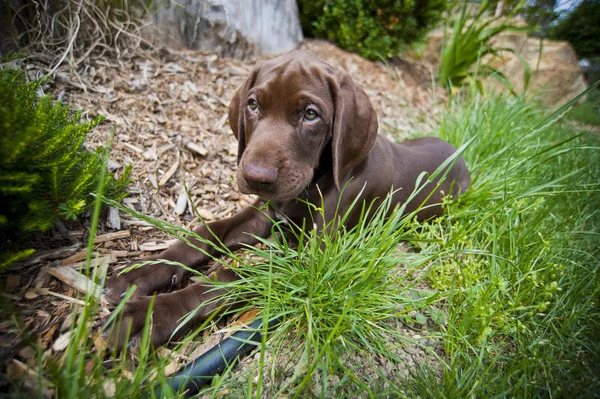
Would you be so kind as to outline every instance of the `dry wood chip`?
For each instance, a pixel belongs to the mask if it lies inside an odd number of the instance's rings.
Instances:
[[[247,326],[251,324],[259,313],[260,309],[256,308],[247,311],[240,315],[240,317],[230,326],[233,327],[238,327]]]
[[[105,339],[99,335],[97,336],[96,336],[93,342],[95,347],[98,352],[102,353],[106,350],[107,346],[107,343]]]
[[[179,166],[180,162],[179,152],[177,158],[175,162],[163,176],[159,182],[159,186],[161,187],[165,185],[168,181],[176,172]]]
[[[113,263],[117,261],[109,254],[104,256],[93,258],[90,263],[90,270],[94,270],[94,268],[98,268],[95,272],[97,277],[102,278],[105,276],[107,268],[109,263]],[[81,270],[86,268],[86,261],[81,261],[68,265],[72,268],[76,270]]]
[[[133,197],[127,197],[122,200],[123,203],[128,206],[134,205],[139,203],[141,201],[137,198]],[[135,194],[139,193],[139,190],[129,190],[128,189],[129,193]]]
[[[93,269],[94,267],[98,267],[102,268],[105,264],[111,263],[112,259],[110,255],[106,255],[104,256],[97,256],[92,258],[90,264],[90,269]],[[84,261],[80,261],[68,264],[68,266],[74,269],[78,270],[85,269],[87,261],[83,260]]]
[[[108,379],[108,377],[104,377],[106,378],[102,384],[103,390],[106,396],[106,397],[110,398],[115,397],[116,391],[116,383],[112,380]]]
[[[219,121],[216,127],[216,130],[220,130],[224,127],[226,122],[228,118],[228,114],[226,113],[225,112]]]
[[[42,309],[38,309],[36,313],[38,317],[45,320],[50,319],[51,316],[50,313]]]
[[[156,176],[152,173],[148,173],[148,178],[150,181],[152,185],[155,189],[158,189],[159,187],[158,185]]]
[[[72,237],[77,238],[81,238],[83,236],[84,232],[80,230],[81,231],[69,231],[69,236]]]
[[[175,207],[173,212],[177,215],[182,215],[185,211],[187,207],[188,201],[188,197],[186,192],[184,188],[183,187],[180,193]]]
[[[229,72],[230,74],[236,76],[244,76],[248,74],[249,73],[248,70],[247,70],[242,67],[240,67],[233,65],[231,67],[230,65]]]
[[[85,301],[78,299],[65,295],[55,292],[45,288],[38,288],[40,289],[35,289],[36,292],[42,295],[49,295],[66,300],[67,301],[76,303],[80,305],[85,305]]]
[[[134,378],[134,376],[132,372],[124,368],[120,370],[120,373],[124,376],[130,380],[133,380]]]
[[[31,289],[27,291],[26,290],[24,297],[29,300],[37,298],[39,296],[36,289]]]
[[[214,214],[210,211],[206,209],[202,208],[196,208],[197,212],[200,217],[205,220],[210,221],[214,220],[215,218]]]
[[[227,150],[229,154],[229,155],[233,156],[237,156],[238,150],[238,145],[237,143],[233,143],[228,146]]]
[[[183,141],[185,147],[197,153],[202,156],[203,156],[207,155],[208,151],[207,150],[204,146],[197,144],[189,140],[184,138]]]
[[[168,377],[169,376],[176,372],[180,367],[180,365],[181,365],[179,361],[175,360],[167,365],[164,369],[164,375]]]
[[[142,154],[144,153],[144,150],[141,148],[129,143],[125,142],[123,142],[122,145],[134,151],[135,152]]]
[[[111,259],[111,263],[113,263],[115,262],[117,258],[127,257],[129,254],[129,252],[125,250],[111,250],[110,253]]]
[[[175,148],[176,146],[175,144],[171,143],[160,147],[158,150],[158,153],[161,155],[168,151]]]
[[[119,210],[117,208],[110,206],[109,209],[107,219],[107,226],[114,229],[119,230],[121,229],[121,219],[119,214]]]
[[[123,221],[123,223],[129,226],[135,226],[150,227],[154,227],[149,223],[145,221],[133,218],[132,219],[128,219]]]
[[[109,233],[102,235],[97,236],[94,242],[95,244],[100,243],[117,239],[120,239],[130,237],[131,234],[130,234],[129,230],[120,230],[122,231],[118,231]]]
[[[101,293],[101,287],[76,270],[69,266],[59,266],[48,269],[48,273],[52,275],[64,283],[84,293],[89,293],[98,300],[101,300],[103,296]]]
[[[69,257],[62,260],[61,263],[63,265],[67,265],[86,259],[87,255],[87,249],[76,253],[73,255]],[[92,252],[92,256],[93,258],[99,256],[99,252]]]
[[[223,211],[219,212],[219,216],[222,217],[227,217],[235,208],[235,206],[231,205],[230,205]]]
[[[53,324],[43,333],[42,337],[42,341],[47,348],[48,343],[52,341],[52,338],[59,327],[58,324]]]
[[[47,260],[54,259],[61,259],[65,257],[71,256],[81,245],[79,242],[70,246],[59,248],[55,250],[45,251],[41,251],[35,254],[25,262],[25,266],[29,266],[38,264]]]
[[[7,373],[10,381],[22,381],[24,385],[23,390],[31,392],[40,392],[40,381],[41,383],[41,392],[44,398],[50,398],[54,396],[53,384],[46,378],[42,376],[33,368],[22,362],[17,359],[12,359],[12,362],[7,367]]]
[[[178,241],[177,239],[174,239],[170,240],[162,240],[148,241],[141,244],[139,244],[139,249],[142,251],[155,251],[164,250],[168,248]]]
[[[27,346],[21,349],[17,352],[19,356],[20,357],[25,360],[28,360],[33,358],[36,354],[34,350],[31,346]]]
[[[71,332],[70,330],[65,333],[59,336],[54,342],[52,346],[52,350],[55,352],[60,352],[65,350],[68,346],[70,339]]]
[[[87,376],[91,376],[93,372],[96,362],[94,358],[92,358],[87,361],[85,365],[85,373]]]
[[[149,149],[143,153],[143,158],[146,160],[156,160],[157,158],[157,153],[155,148],[150,148],[152,149]]]
[[[185,211],[188,205],[189,199],[187,193],[189,193],[195,182],[192,181],[182,186],[178,197],[176,205],[173,212],[177,215],[182,215]],[[187,191],[186,189],[187,186]]]

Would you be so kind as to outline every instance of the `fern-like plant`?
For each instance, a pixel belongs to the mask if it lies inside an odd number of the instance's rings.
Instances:
[[[524,69],[524,84],[526,88],[532,71],[528,63],[511,48],[493,46],[490,42],[493,38],[503,32],[511,31],[516,32],[527,32],[532,30],[527,26],[517,26],[511,23],[512,18],[523,8],[525,2],[522,1],[513,8],[509,15],[496,18],[489,16],[490,4],[489,0],[483,0],[479,6],[479,10],[471,17],[471,10],[467,1],[457,2],[455,8],[458,14],[453,23],[449,21],[446,25],[442,44],[438,78],[450,93],[452,88],[460,86],[467,80],[479,83],[478,77],[492,76],[505,86],[512,92],[512,86],[509,80],[499,71],[487,63],[480,62],[484,56],[489,55],[496,57],[506,52],[511,53],[519,59]],[[450,32],[449,25],[453,25]]]
[[[55,225],[58,220],[74,220],[91,206],[94,198],[90,195],[98,185],[101,168],[105,167],[102,148],[92,152],[85,149],[84,144],[87,134],[102,121],[103,117],[98,117],[88,122],[81,120],[81,112],[71,112],[68,106],[52,101],[49,96],[37,97],[36,92],[45,80],[27,82],[23,70],[0,69],[0,233],[4,240],[23,236],[33,232],[46,230]],[[129,181],[130,167],[127,167],[121,177],[116,180],[112,174],[106,174],[106,196],[117,200],[125,196],[125,187]]]

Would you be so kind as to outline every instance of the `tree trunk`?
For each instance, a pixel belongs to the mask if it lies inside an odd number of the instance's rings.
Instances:
[[[176,49],[187,48],[215,52],[221,56],[237,58],[260,55],[271,55],[283,53],[294,49],[303,38],[299,20],[296,0],[181,0],[157,12],[154,19],[158,34],[152,34],[152,38],[161,44]]]

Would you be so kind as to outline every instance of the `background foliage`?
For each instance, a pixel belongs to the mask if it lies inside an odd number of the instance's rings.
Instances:
[[[399,54],[404,48],[424,38],[426,34],[442,18],[442,13],[447,7],[447,0],[429,0],[421,1],[399,0],[389,0],[374,2],[366,0],[314,0],[298,0],[300,19],[305,35],[310,36],[324,38],[331,40],[344,49],[355,52],[366,58],[373,59],[387,58]]]
[[[36,92],[45,81],[26,82],[23,70],[2,69],[0,73],[0,201],[0,233],[9,237],[15,237],[24,233],[47,230],[59,220],[73,220],[92,205],[93,196],[88,195],[98,187],[100,172],[105,166],[101,148],[95,152],[87,151],[83,145],[87,134],[104,119],[100,116],[88,122],[81,121],[81,112],[72,113],[67,105],[53,102],[49,96],[37,97]],[[129,180],[129,166],[118,180],[109,173],[106,177],[106,195],[119,200],[125,195],[124,190]]]
[[[492,39],[503,32],[527,32],[531,29],[526,26],[518,26],[513,24],[513,18],[522,8],[523,1],[515,5],[508,15],[493,17],[490,1],[483,1],[474,11],[468,2],[458,2],[451,12],[455,17],[454,22],[451,17],[447,19],[441,51],[440,64],[438,70],[438,80],[451,92],[452,88],[460,86],[466,82],[478,82],[481,77],[491,76],[507,87],[512,92],[511,82],[501,72],[491,66],[489,62],[482,62],[483,56],[499,57],[506,53],[512,53],[512,56],[517,57],[523,66],[525,87],[527,87],[530,76],[530,66],[514,49],[496,46],[490,43]]]
[[[551,38],[559,40],[566,40],[571,43],[580,57],[600,56],[600,0],[584,0],[580,5],[563,19],[559,20],[555,27],[551,29],[550,34]]]

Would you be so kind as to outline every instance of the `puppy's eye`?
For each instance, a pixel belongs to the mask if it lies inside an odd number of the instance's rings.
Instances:
[[[248,102],[248,106],[251,111],[256,111],[258,108],[258,104],[255,99],[250,99]]]
[[[304,118],[305,120],[310,122],[315,121],[319,117],[318,113],[315,110],[311,109],[307,109],[304,114]]]

